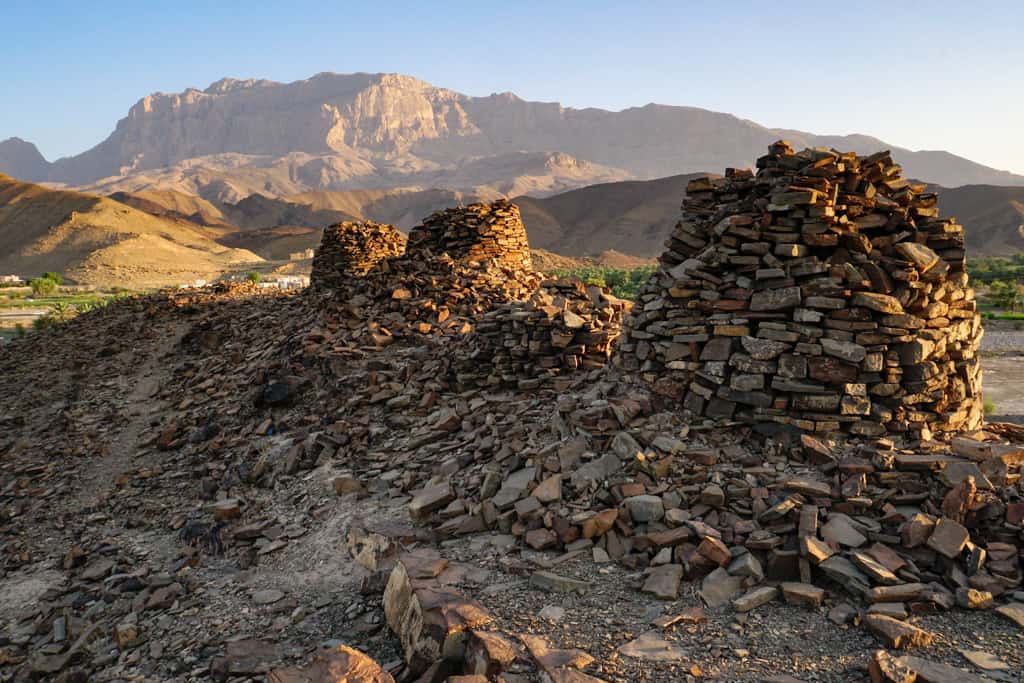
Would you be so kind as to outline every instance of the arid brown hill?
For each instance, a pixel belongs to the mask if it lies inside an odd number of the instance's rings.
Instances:
[[[178,218],[152,215],[106,198],[74,192],[53,190],[0,175],[0,245],[0,271],[34,275],[47,271],[61,272],[70,282],[85,284],[115,284],[131,287],[151,287],[184,283],[199,279],[212,279],[228,271],[263,261],[247,250],[227,248],[216,242],[217,233]]]
[[[513,200],[519,206],[532,244],[559,254],[578,256],[594,254],[607,250],[643,257],[652,257],[662,252],[664,240],[670,232],[678,215],[680,201],[689,180],[703,174],[688,174],[648,181],[634,181],[596,185],[545,198],[518,197]]]

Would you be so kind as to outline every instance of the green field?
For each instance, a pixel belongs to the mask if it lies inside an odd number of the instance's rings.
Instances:
[[[640,290],[656,269],[654,265],[625,269],[602,266],[594,266],[571,269],[557,269],[550,272],[557,277],[575,277],[587,284],[597,285],[610,288],[614,296],[629,300],[634,300],[638,297]]]
[[[94,305],[99,302],[115,298],[119,294],[91,292],[87,293],[59,294],[54,296],[35,298],[29,296],[13,298],[0,294],[0,309],[46,308],[59,303],[76,306],[87,304]]]
[[[0,287],[0,336],[10,338],[53,323],[66,321],[81,313],[103,306],[115,299],[138,293],[119,289],[100,291],[90,288],[82,288],[61,286],[49,295],[34,297],[31,287]]]
[[[968,258],[966,263],[968,273],[974,282],[988,284],[998,281],[1004,281],[1020,283],[1024,283],[1024,254],[1016,254],[1010,257],[986,257]]]

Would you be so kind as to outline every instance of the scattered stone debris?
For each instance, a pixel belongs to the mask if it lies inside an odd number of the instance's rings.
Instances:
[[[950,410],[973,404],[971,336],[916,364],[902,364],[897,349],[883,351],[884,371],[899,389],[870,403],[894,407],[892,420],[812,418],[821,433],[774,421],[696,422],[656,382],[636,382],[636,373],[670,378],[695,369],[654,363],[633,369],[607,363],[627,309],[605,291],[548,279],[517,258],[502,261],[471,246],[490,226],[514,224],[510,205],[483,206],[423,222],[430,234],[339,285],[298,293],[265,292],[245,285],[133,297],[8,344],[0,357],[0,673],[7,679],[459,681],[862,680],[971,680],[970,666],[994,678],[1024,667],[1016,642],[1024,628],[1024,591],[1021,590],[1023,432],[1005,424],[954,431]],[[883,202],[852,216],[855,196],[866,196],[866,184],[907,210],[885,226],[862,227],[873,247],[866,261],[851,257],[848,265],[866,268],[876,252],[889,276],[906,274],[891,295],[913,312],[901,287],[966,313],[972,299],[953,265],[937,280],[919,250],[897,259],[898,245],[924,244],[948,264],[957,259],[919,193],[885,185],[901,182],[886,156],[870,162],[845,155],[792,154],[776,146],[764,188],[753,175],[733,174],[722,184],[751,182],[752,205],[771,197],[784,175],[825,179],[837,186],[859,167],[860,180],[823,205],[854,221],[892,208]],[[749,338],[794,347],[764,362],[781,364],[762,375],[779,378],[783,355],[858,364],[828,312],[814,343],[751,317]],[[919,387],[929,400],[909,401],[908,368],[935,363],[946,383]],[[688,202],[714,208],[726,200],[698,184]],[[949,318],[948,326],[905,328],[911,344],[927,330],[948,331],[973,317]],[[765,211],[802,227],[810,208]],[[862,434],[845,428],[866,421],[892,431]],[[821,344],[821,356],[796,351],[796,344]],[[965,395],[954,401],[951,384],[962,381]],[[753,287],[751,295],[799,285]]]

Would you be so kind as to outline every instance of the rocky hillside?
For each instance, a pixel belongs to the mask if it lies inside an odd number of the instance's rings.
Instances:
[[[172,216],[156,216],[106,198],[74,192],[53,190],[0,175],[0,245],[0,273],[12,272],[29,275],[50,271],[62,273],[70,282],[81,284],[115,284],[127,287],[152,287],[185,283],[198,279],[212,279],[224,273],[262,260],[252,252],[224,247],[215,240],[220,233]]]
[[[562,307],[593,301],[567,282],[525,306],[510,306],[505,286],[439,260],[351,281],[344,291],[287,294],[228,286],[127,299],[10,343],[0,357],[0,532],[5,540],[0,585],[0,675],[6,680],[374,681],[629,683],[636,681],[823,681],[899,683],[910,681],[1002,682],[1024,667],[1020,497],[1021,429],[997,423],[944,443],[907,438],[843,440],[745,426],[697,424],[669,401],[608,366],[491,382],[486,339],[514,337],[525,319],[541,337],[510,343],[524,358],[562,338],[566,355],[576,354],[596,323]]]
[[[544,198],[518,197],[514,200],[520,207],[532,243],[560,254],[575,255],[592,254],[607,250],[612,250],[643,257],[651,257],[661,253],[664,241],[674,225],[687,183],[696,174],[675,176],[649,181],[635,181],[596,185]]]
[[[139,100],[107,139],[84,153],[46,164],[32,145],[12,139],[0,145],[0,170],[28,180],[57,182],[109,192],[158,185],[209,198],[235,201],[256,191],[282,196],[304,191],[406,187],[438,187],[476,191],[484,188],[506,194],[547,194],[598,182],[659,177],[731,166],[748,166],[766,145],[783,135],[799,147],[825,145],[867,153],[891,147],[908,175],[951,187],[969,183],[1024,185],[1024,177],[991,169],[946,152],[905,150],[865,135],[820,136],[800,131],[772,130],[732,115],[695,108],[651,104],[618,112],[566,108],[557,103],[528,102],[508,92],[475,98],[399,74],[325,74],[288,84],[259,80],[220,80],[204,90],[191,89],[175,94],[156,93]]]

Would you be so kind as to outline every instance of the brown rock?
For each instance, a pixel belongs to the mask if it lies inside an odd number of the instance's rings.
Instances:
[[[683,574],[683,566],[675,564],[669,564],[652,568],[648,571],[648,575],[641,590],[663,600],[674,600],[678,598],[680,584]]]
[[[609,509],[597,513],[586,520],[583,524],[583,537],[589,539],[602,536],[611,529],[618,517],[618,509]]]
[[[941,518],[928,540],[927,546],[948,558],[955,558],[961,553],[970,536],[966,528],[957,522],[947,518]]]
[[[865,616],[864,625],[890,647],[897,649],[905,649],[917,646],[927,646],[932,643],[933,635],[911,624],[886,616],[874,614]]]
[[[371,659],[362,653],[341,644],[335,648],[319,654],[307,666],[273,669],[267,673],[267,683],[394,683],[394,678]]]

